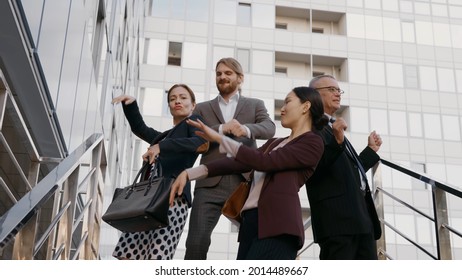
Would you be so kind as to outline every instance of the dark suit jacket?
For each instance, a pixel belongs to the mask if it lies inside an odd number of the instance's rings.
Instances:
[[[132,132],[137,136],[151,145],[159,143],[161,153],[159,157],[162,165],[163,175],[175,177],[184,170],[193,166],[197,158],[202,147],[208,144],[207,141],[195,134],[196,128],[187,124],[184,120],[171,129],[164,132],[158,131],[146,125],[140,113],[136,100],[133,104],[123,105],[124,113],[130,125]],[[189,181],[183,192],[183,193],[190,207],[192,200]],[[195,120],[202,119],[198,116],[193,115],[189,118]]]
[[[307,182],[306,186],[311,209],[312,227],[315,242],[318,242],[324,238],[336,235],[346,235],[371,233],[373,226],[372,221],[378,222],[377,214],[375,208],[368,211],[364,196],[360,189],[361,183],[358,168],[355,161],[345,150],[345,142],[338,146],[330,126],[326,126],[320,133],[324,141],[324,153],[313,176]],[[379,161],[379,157],[371,148],[367,147],[360,153],[359,157],[366,172]]]
[[[263,101],[258,99],[245,97],[240,95],[234,116],[234,118],[242,124],[247,126],[250,130],[252,139],[243,137],[241,138],[232,138],[248,146],[256,148],[256,139],[269,139],[275,135],[275,125],[269,116]],[[197,104],[193,114],[201,115],[206,124],[215,130],[218,131],[220,125],[225,123],[224,119],[219,106],[218,96],[217,98]],[[201,160],[201,164],[207,163],[216,159],[225,157],[227,155],[219,153],[219,145],[216,143],[211,143],[208,152],[202,155]],[[222,176],[217,176],[198,180],[195,185],[196,188],[203,187],[211,187],[217,185]]]
[[[207,163],[208,175],[211,176],[247,172],[253,169],[267,173],[258,202],[258,215],[259,229],[258,235],[260,239],[285,234],[293,235],[299,237],[299,246],[302,247],[304,242],[304,230],[300,200],[298,194],[300,188],[313,173],[323,151],[323,145],[321,137],[312,132],[307,132],[294,139],[281,148],[268,153],[263,153],[270,144],[269,152],[285,138],[274,138],[268,141],[257,150],[241,145],[235,158],[226,158]]]

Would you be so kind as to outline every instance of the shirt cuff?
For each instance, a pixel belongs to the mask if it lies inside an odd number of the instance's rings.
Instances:
[[[242,145],[242,143],[234,140],[226,136],[224,136],[220,145],[219,148],[220,153],[226,153],[228,157],[234,157],[236,156],[240,146]]]
[[[192,168],[185,169],[188,175],[188,178],[190,181],[195,180],[203,179],[207,177],[208,173],[208,170],[206,166],[204,165],[199,165],[199,166]]]
[[[245,125],[243,125],[246,130],[247,134],[246,133],[247,138],[249,138],[250,139],[252,135],[251,136],[251,132],[249,128]]]

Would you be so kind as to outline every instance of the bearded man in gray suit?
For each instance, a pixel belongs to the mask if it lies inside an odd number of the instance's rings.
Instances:
[[[241,96],[241,85],[244,80],[243,70],[239,62],[232,58],[221,58],[216,65],[216,84],[220,94],[215,99],[197,104],[194,113],[200,115],[204,120],[206,124],[220,133],[227,135],[244,144],[256,148],[256,139],[271,139],[275,133],[275,125],[269,116],[263,101],[258,99]],[[191,210],[186,247],[185,260],[199,260],[206,259],[211,240],[211,235],[220,217],[223,204],[239,183],[245,178],[245,174],[236,174],[232,175],[219,176],[203,179],[196,182],[193,202]],[[226,154],[220,153],[218,144],[212,142],[208,152],[202,155],[201,165],[226,156]]]

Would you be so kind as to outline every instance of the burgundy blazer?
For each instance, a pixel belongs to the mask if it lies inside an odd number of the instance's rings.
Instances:
[[[307,132],[295,138],[284,146],[274,151],[270,151],[286,138],[272,138],[259,148],[255,149],[241,145],[235,158],[224,158],[205,164],[208,169],[208,176],[212,176],[248,172],[253,169],[267,173],[263,185],[258,204],[259,234],[259,239],[287,234],[299,237],[299,249],[304,245],[304,230],[300,200],[298,194],[299,190],[313,173],[323,153],[324,147],[321,137],[312,132]],[[263,152],[271,145],[269,154]]]

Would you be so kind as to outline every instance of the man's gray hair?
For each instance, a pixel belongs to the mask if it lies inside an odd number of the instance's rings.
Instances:
[[[324,74],[322,75],[316,76],[312,78],[309,84],[309,86],[314,88],[316,86],[314,86],[317,82],[319,80],[323,78],[330,78],[334,80],[336,80],[336,78],[332,75],[328,74]]]

